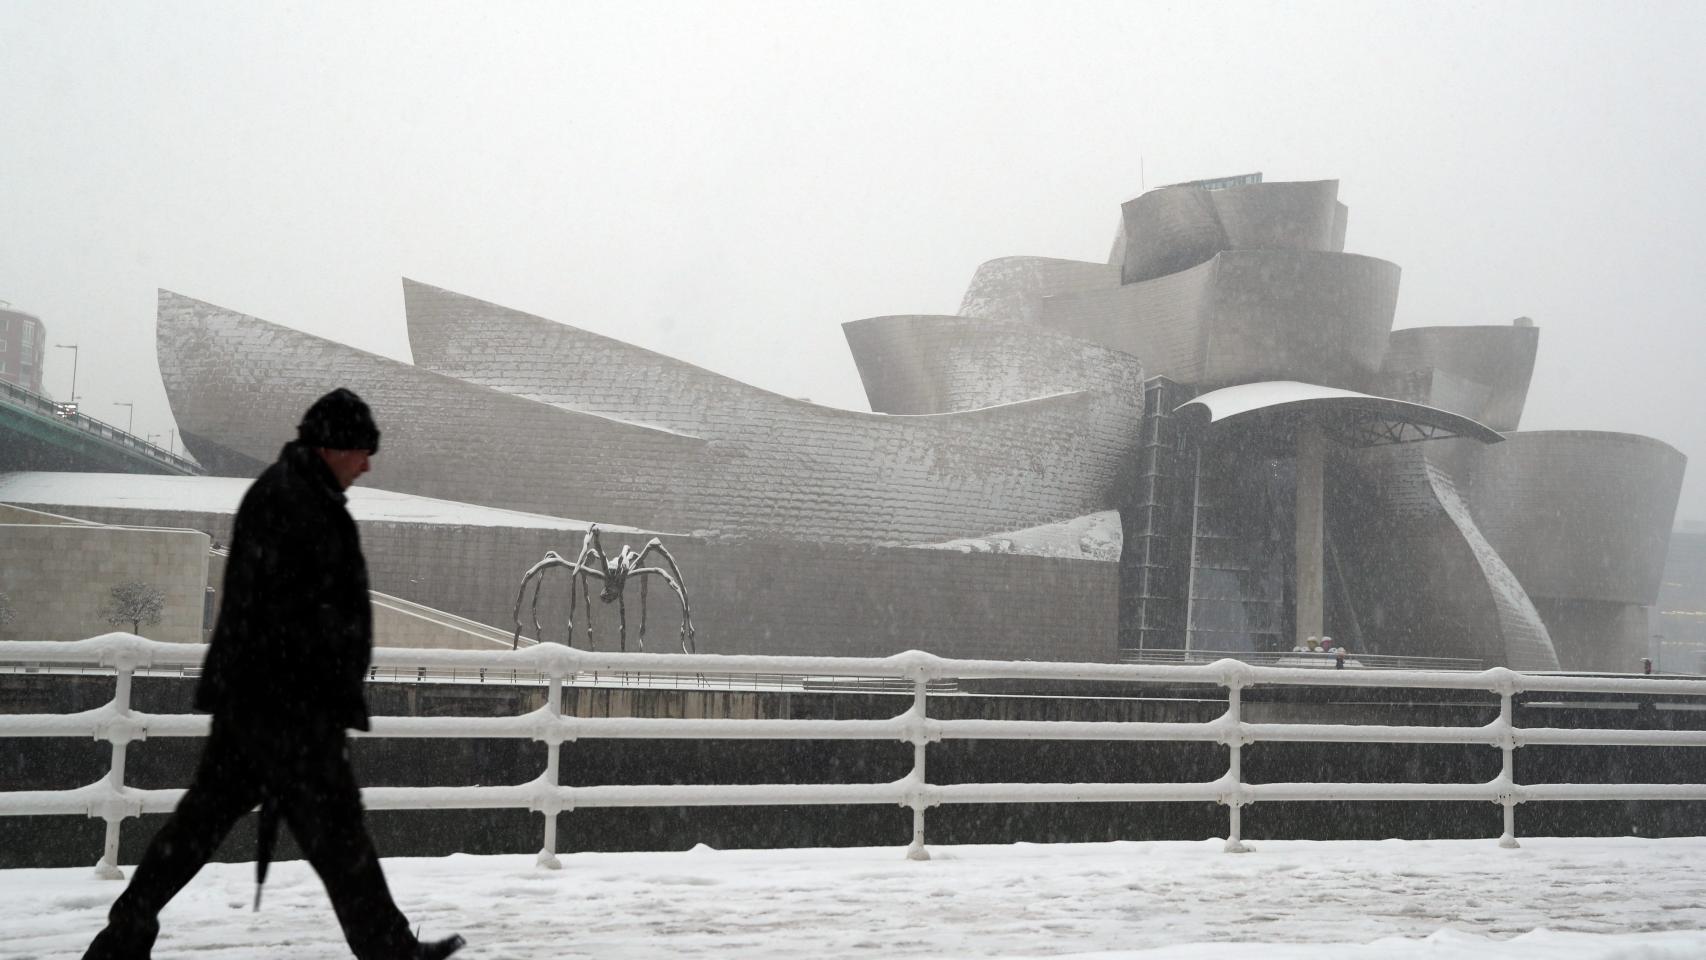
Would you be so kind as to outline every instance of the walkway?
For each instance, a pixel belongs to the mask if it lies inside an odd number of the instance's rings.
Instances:
[[[1152,960],[1445,960],[1494,957],[1518,960],[1695,960],[1706,953],[1706,838],[1526,841],[1519,851],[1500,850],[1494,841],[1264,842],[1250,855],[1224,855],[1219,841],[934,848],[931,862],[906,862],[895,849],[565,855],[561,872],[536,869],[530,856],[386,860],[398,900],[429,937],[459,931],[469,938],[468,960],[663,957],[755,960],[1087,956]],[[252,913],[253,865],[221,864],[208,868],[168,910],[155,957],[202,960],[347,957],[319,883],[301,861],[275,864],[261,913]],[[77,869],[0,871],[0,958],[77,958],[120,886]]]

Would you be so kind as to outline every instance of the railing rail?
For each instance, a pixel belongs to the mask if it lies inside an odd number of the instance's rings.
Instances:
[[[1671,730],[1524,728],[1514,724],[1513,696],[1539,692],[1706,698],[1706,680],[1526,674],[1500,668],[1477,672],[1332,670],[1258,666],[1232,659],[1201,665],[1100,664],[947,659],[915,651],[884,658],[782,657],[587,652],[552,643],[514,651],[471,651],[380,648],[374,651],[375,670],[502,675],[543,677],[549,686],[544,707],[509,717],[375,717],[367,736],[383,738],[485,738],[537,740],[547,748],[545,773],[530,782],[499,786],[367,788],[362,797],[370,809],[525,809],[545,817],[539,863],[555,867],[557,814],[578,808],[731,805],[891,804],[912,808],[914,825],[908,856],[925,858],[926,810],[945,803],[1213,802],[1228,807],[1227,851],[1242,851],[1241,810],[1250,803],[1284,801],[1485,801],[1503,806],[1501,846],[1516,847],[1514,811],[1520,803],[1577,800],[1706,800],[1706,784],[1518,784],[1514,777],[1514,750],[1529,744],[1706,747],[1706,731]],[[119,830],[124,818],[172,810],[182,790],[141,790],[124,785],[126,745],[150,737],[205,737],[209,717],[135,712],[129,703],[132,678],[139,671],[197,669],[206,650],[203,645],[163,643],[118,633],[67,643],[19,642],[0,644],[0,667],[44,669],[99,666],[117,675],[114,698],[101,707],[76,713],[0,715],[0,737],[92,737],[112,744],[110,772],[96,783],[69,790],[0,792],[0,816],[79,814],[106,819],[106,837],[97,872],[116,877]],[[559,786],[560,747],[567,741],[594,739],[737,739],[898,741],[914,745],[913,769],[889,783]],[[855,720],[622,718],[564,716],[562,687],[595,675],[692,677],[719,675],[867,678],[911,684],[912,706],[891,718]],[[1180,783],[929,783],[926,745],[952,739],[1212,742],[1228,747],[1227,772],[1212,781]],[[1202,722],[1053,721],[930,718],[927,707],[934,683],[975,679],[1063,680],[1210,685],[1226,690],[1226,712]],[[1255,742],[1481,744],[1501,751],[1502,772],[1485,783],[1245,783],[1241,767],[1241,748]],[[1250,722],[1244,719],[1243,690],[1270,685],[1453,690],[1497,695],[1499,717],[1479,727]]]
[[[1257,665],[1278,666],[1296,666],[1330,669],[1335,667],[1336,655],[1326,651],[1293,650],[1289,651],[1227,651],[1207,649],[1149,649],[1124,649],[1120,660],[1126,663],[1210,663],[1229,658]],[[1388,670],[1430,670],[1477,671],[1487,668],[1482,660],[1467,658],[1427,657],[1383,654],[1347,653],[1347,666],[1354,668]]]

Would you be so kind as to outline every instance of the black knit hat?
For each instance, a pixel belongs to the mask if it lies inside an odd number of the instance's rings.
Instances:
[[[338,388],[321,397],[306,411],[298,428],[298,440],[310,446],[342,450],[366,450],[372,453],[378,453],[380,433],[365,402],[353,392],[344,388]]]

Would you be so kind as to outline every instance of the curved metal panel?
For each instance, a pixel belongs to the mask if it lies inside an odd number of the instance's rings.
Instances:
[[[1642,670],[1641,660],[1650,655],[1650,611],[1648,606],[1589,600],[1565,600],[1536,597],[1535,604],[1545,622],[1565,668],[1580,671],[1633,673]]]
[[[729,537],[784,536],[798,539],[884,543],[925,542],[1013,529],[1101,510],[1112,504],[1136,439],[1142,404],[1108,384],[966,411],[927,416],[894,416],[843,410],[777,395],[641,348],[411,280],[404,285],[411,341],[417,362],[442,374],[570,411],[592,411],[624,422],[654,424],[708,439],[708,453],[682,469],[666,463],[652,466],[654,477],[614,474],[598,465],[598,482],[646,490],[671,485],[694,528]],[[599,451],[565,442],[564,470]],[[663,527],[647,518],[636,526]]]
[[[1173,186],[1150,191],[1122,205],[1124,240],[1121,283],[1133,284],[1177,273],[1206,262],[1231,246],[1208,191],[1194,186]]]
[[[1335,568],[1345,584],[1354,615],[1372,652],[1420,656],[1465,657],[1519,669],[1559,669],[1559,654],[1535,604],[1476,523],[1451,473],[1442,466],[1466,440],[1342,451],[1330,471],[1327,518]]]
[[[961,317],[912,315],[869,318],[842,324],[873,410],[891,414],[929,414],[969,410],[1077,390],[1107,392],[1127,399],[1135,424],[1141,413],[1143,372],[1137,358],[1030,324],[992,322]]]
[[[1501,432],[1518,429],[1535,362],[1539,330],[1532,326],[1504,325],[1418,327],[1392,331],[1381,373],[1380,393],[1444,408],[1480,420]]]
[[[406,278],[402,280],[410,349],[418,367],[547,404],[702,436],[715,423],[716,411],[734,406],[769,408],[775,416],[794,417],[801,411],[831,409],[806,401],[786,397],[636,345]]]
[[[1125,284],[1111,289],[1061,295],[1042,299],[1035,307],[1035,322],[1066,334],[1138,357],[1149,374],[1164,376],[1181,383],[1196,384],[1202,380],[1205,335],[1203,316],[1214,278],[1215,262],[1211,261],[1190,269],[1142,283]]]
[[[1563,600],[1591,600],[1642,605],[1656,603],[1670,534],[1686,464],[1684,455],[1661,441],[1632,434],[1588,431],[1534,431],[1512,433],[1504,444],[1481,451],[1472,466],[1468,499],[1487,536],[1533,596]]]
[[[1400,273],[1396,264],[1370,257],[1337,253],[1284,250],[1238,250],[1216,258],[1216,277],[1202,316],[1206,332],[1202,384],[1217,385],[1269,379],[1297,379],[1365,390],[1375,382],[1395,313]]]
[[[206,445],[232,466],[272,462],[283,443],[294,438],[301,413],[319,396],[339,385],[352,388],[371,404],[385,437],[369,478],[376,487],[546,514],[622,521],[638,516],[666,521],[653,529],[679,529],[691,519],[670,480],[686,484],[694,461],[706,458],[706,443],[689,436],[560,409],[449,378],[164,290],[159,295],[156,349],[168,400],[189,444]],[[572,456],[539,438],[560,436],[577,449],[598,449],[600,471],[619,477],[660,476],[660,482],[635,487],[575,480]]]
[[[1120,277],[1118,266],[1080,261],[1030,256],[1013,256],[992,260],[978,266],[963,298],[959,311],[959,315],[999,321],[1033,321],[1036,303],[1046,297],[1089,290],[1110,289],[1119,285]]]
[[[1208,192],[1230,249],[1283,249],[1339,253],[1343,249],[1342,205],[1337,202],[1338,180],[1277,182],[1237,186]]]
[[[1364,391],[1376,381],[1396,306],[1399,270],[1394,263],[1357,255],[1283,250],[1242,250],[1217,254],[1210,262],[1159,278],[1114,288],[1045,298],[1036,306],[1037,323],[1138,357],[1149,373],[1199,387],[1263,380],[1296,379]]]
[[[1190,185],[1163,187],[1122,204],[1122,230],[1114,245],[1122,266],[1121,279],[1125,284],[1146,281],[1194,267],[1229,249],[1254,249],[1342,252],[1346,210],[1337,200],[1337,180],[1251,184],[1212,190]]]

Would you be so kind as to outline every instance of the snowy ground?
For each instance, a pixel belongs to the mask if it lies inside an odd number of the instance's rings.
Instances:
[[[397,900],[428,937],[460,930],[471,942],[461,956],[476,958],[860,958],[1085,957],[1154,960],[1448,960],[1491,957],[1527,960],[1697,960],[1706,954],[1706,838],[1658,839],[1524,839],[1522,850],[1500,850],[1494,841],[1262,842],[1254,854],[1224,854],[1219,841],[932,848],[931,862],[907,862],[896,848],[565,855],[561,872],[535,868],[530,856],[386,860]],[[220,863],[207,868],[167,910],[155,957],[206,960],[348,956],[319,883],[304,863],[275,864],[261,913],[251,913],[253,865]],[[0,958],[77,958],[121,885],[77,869],[0,871]]]

